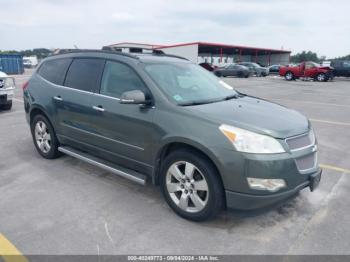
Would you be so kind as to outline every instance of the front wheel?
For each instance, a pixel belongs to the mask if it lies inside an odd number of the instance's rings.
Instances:
[[[197,152],[190,150],[180,150],[174,152],[167,156],[161,170],[161,180],[160,182],[162,193],[169,206],[180,216],[187,219],[195,221],[203,221],[214,217],[224,207],[224,193],[219,174],[209,160],[201,156]]]
[[[320,73],[316,76],[316,80],[320,82],[324,82],[328,80],[325,74],[324,73]]]
[[[36,115],[33,119],[31,123],[31,130],[33,141],[37,150],[41,156],[48,159],[52,159],[56,158],[61,155],[58,149],[59,143],[57,139],[56,135],[52,126],[48,119],[42,115]]]

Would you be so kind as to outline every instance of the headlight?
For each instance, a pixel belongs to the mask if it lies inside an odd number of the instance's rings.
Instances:
[[[224,134],[233,145],[236,149],[238,151],[249,153],[259,153],[264,154],[281,153],[285,152],[281,144],[275,139],[269,136],[259,134],[239,128],[223,124],[219,127],[220,131]]]

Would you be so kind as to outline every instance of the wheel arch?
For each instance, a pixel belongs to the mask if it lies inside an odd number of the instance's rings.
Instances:
[[[211,150],[197,142],[190,140],[182,139],[180,140],[174,140],[168,141],[162,144],[158,151],[156,155],[154,168],[153,181],[154,184],[157,185],[159,184],[159,180],[162,161],[165,157],[175,150],[186,149],[190,150],[195,151],[199,154],[205,158],[211,163],[218,173],[221,184],[223,185],[223,181],[222,181],[220,169],[218,167],[219,163],[214,154]]]
[[[44,115],[48,120],[48,122],[49,120],[52,126],[52,121],[51,121],[49,116],[45,111],[43,107],[39,105],[33,105],[32,108],[29,113],[29,118],[30,124],[32,123],[33,119],[36,116],[34,115],[40,114]]]

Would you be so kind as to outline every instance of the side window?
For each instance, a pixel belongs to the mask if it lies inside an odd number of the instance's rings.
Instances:
[[[85,91],[93,92],[98,90],[99,85],[104,66],[105,60],[101,59],[87,58],[75,58],[69,68],[64,85],[68,87]]]
[[[58,59],[46,61],[41,65],[38,74],[41,76],[45,79],[53,83],[58,85],[62,85],[68,68],[72,60],[73,59],[67,58],[60,58],[62,59]]]
[[[124,64],[117,62],[107,61],[103,75],[100,92],[101,94],[117,98],[120,98],[121,94],[128,91],[136,90],[140,90],[147,94],[147,89],[139,77],[135,72],[135,71],[128,66]]]

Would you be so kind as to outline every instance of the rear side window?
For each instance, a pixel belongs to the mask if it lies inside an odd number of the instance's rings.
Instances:
[[[67,87],[85,91],[94,92],[98,90],[104,66],[105,60],[101,59],[87,58],[75,58],[71,64],[68,70],[66,78],[64,85]]]
[[[42,64],[38,72],[38,74],[44,78],[45,79],[55,84],[59,85],[63,85],[64,79],[68,68],[72,60],[73,59],[67,58],[61,58],[63,59],[59,59],[51,60],[47,61]]]
[[[136,90],[140,90],[147,94],[147,89],[139,77],[135,72],[135,71],[128,66],[124,64],[116,62],[107,61],[104,72],[100,92],[101,94],[118,98],[120,98],[121,94],[128,91]]]

